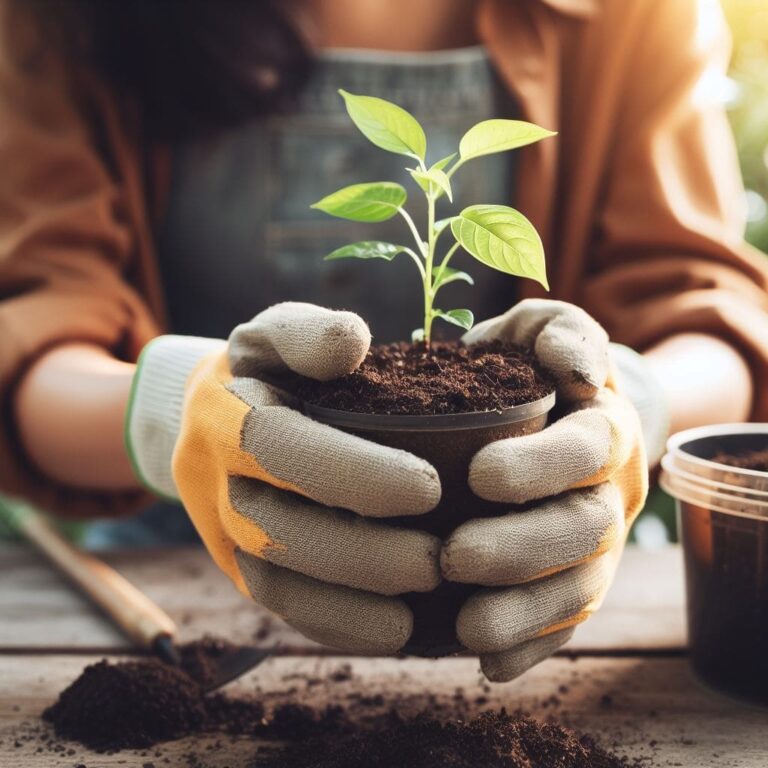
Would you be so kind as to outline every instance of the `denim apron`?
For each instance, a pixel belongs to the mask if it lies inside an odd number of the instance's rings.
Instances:
[[[369,322],[375,342],[408,339],[412,330],[422,325],[423,296],[414,264],[403,254],[392,262],[347,260],[324,262],[323,257],[341,245],[360,240],[382,240],[412,245],[410,232],[401,217],[377,224],[363,224],[332,218],[310,208],[311,203],[344,186],[367,181],[398,181],[409,191],[408,208],[420,229],[426,221],[425,199],[404,168],[414,161],[373,147],[349,119],[337,89],[385,98],[407,109],[423,124],[428,140],[428,164],[456,151],[463,132],[482,119],[515,116],[515,105],[500,83],[482,46],[458,50],[415,54],[341,50],[322,53],[294,113],[242,125],[215,138],[179,146],[174,153],[169,204],[157,243],[173,333],[226,338],[233,327],[274,303],[291,299],[355,311]],[[479,320],[500,313],[514,303],[515,279],[479,264],[463,252],[452,259],[452,266],[466,268],[475,279],[474,288],[460,282],[444,287],[437,303],[441,309],[470,308]],[[454,204],[442,198],[438,204],[438,219],[476,203],[510,203],[512,196],[513,154],[483,157],[465,165],[454,177]],[[135,520],[94,526],[88,537],[92,544],[142,544],[189,540],[194,535],[184,516],[159,503]],[[436,321],[435,336],[456,337],[458,329]]]

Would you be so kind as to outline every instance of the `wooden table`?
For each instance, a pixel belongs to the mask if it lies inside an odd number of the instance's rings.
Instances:
[[[316,705],[343,701],[355,692],[412,694],[414,706],[431,695],[447,701],[460,687],[479,710],[493,707],[524,708],[542,717],[553,713],[575,728],[591,733],[622,754],[648,758],[648,766],[732,767],[765,768],[768,764],[768,712],[706,690],[692,675],[685,654],[683,574],[679,549],[672,547],[655,552],[628,549],[612,590],[599,614],[580,628],[566,649],[514,682],[489,687],[482,682],[475,658],[453,658],[436,661],[340,657],[306,640],[242,598],[200,549],[116,552],[105,558],[160,604],[178,621],[182,639],[192,639],[206,632],[280,648],[278,652],[252,674],[232,686],[230,691],[253,691],[255,687]],[[206,767],[246,767],[254,746],[235,739],[183,740],[162,746],[159,754],[125,751],[112,755],[96,755],[72,744],[72,752],[39,751],[40,712],[89,662],[132,652],[130,646],[111,626],[34,554],[20,548],[0,548],[0,767],[5,768],[136,766],[193,765],[200,754]],[[329,675],[344,664],[351,665],[352,679],[331,683]],[[323,680],[309,688],[301,675]]]

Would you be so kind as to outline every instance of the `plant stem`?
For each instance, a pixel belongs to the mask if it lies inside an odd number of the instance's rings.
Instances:
[[[409,248],[405,248],[405,253],[409,255],[415,263],[418,270],[423,281],[425,279],[425,274],[424,267],[418,255],[414,251]]]
[[[400,207],[398,211],[405,220],[409,227],[419,250],[422,256],[426,259],[427,255],[427,249],[424,242],[421,238],[417,228],[411,216],[404,208]]]
[[[434,222],[435,224],[435,197],[431,191],[427,193],[428,211],[428,230],[427,251],[425,259],[424,294],[424,340],[427,350],[430,346],[431,332],[431,328],[433,317],[433,309],[432,272],[436,240]]]
[[[437,285],[441,280],[451,258],[461,245],[457,241],[448,251],[443,259],[435,276],[433,285]],[[433,290],[433,298],[437,291]]]

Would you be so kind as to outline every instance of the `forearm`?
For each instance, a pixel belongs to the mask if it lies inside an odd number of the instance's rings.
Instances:
[[[34,364],[19,383],[15,400],[15,417],[23,448],[30,459],[42,472],[57,482],[74,487],[110,491],[138,488],[124,445],[123,426],[135,365],[117,360],[100,347],[86,344],[71,344],[53,349]]]
[[[644,356],[649,363],[665,395],[670,418],[670,432],[675,432],[692,427],[715,423],[742,422],[749,418],[753,399],[753,382],[749,367],[739,352],[726,342],[714,336],[690,333],[672,336],[648,350]]]

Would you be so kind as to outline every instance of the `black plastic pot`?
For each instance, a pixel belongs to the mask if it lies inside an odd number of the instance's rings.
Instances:
[[[676,499],[686,575],[689,644],[693,667],[702,680],[719,690],[768,705],[768,484],[768,473],[726,466],[709,460],[720,452],[736,455],[768,447],[768,424],[720,425],[689,430],[672,437],[662,464],[661,486]]]
[[[356,413],[334,410],[305,404],[305,412],[312,418],[381,444],[405,450],[428,461],[438,471],[442,487],[441,501],[435,509],[424,515],[387,519],[386,523],[429,531],[443,539],[461,523],[473,518],[495,516],[509,511],[509,505],[488,502],[474,495],[468,485],[469,464],[477,451],[493,441],[537,432],[544,428],[556,398],[553,393],[539,400],[497,411],[444,415],[407,416]],[[408,654],[435,657],[463,651],[456,637],[455,622],[461,604],[477,588],[471,585],[443,582],[436,590],[426,593],[409,593],[403,597],[414,612],[414,629],[410,640],[403,650]]]

